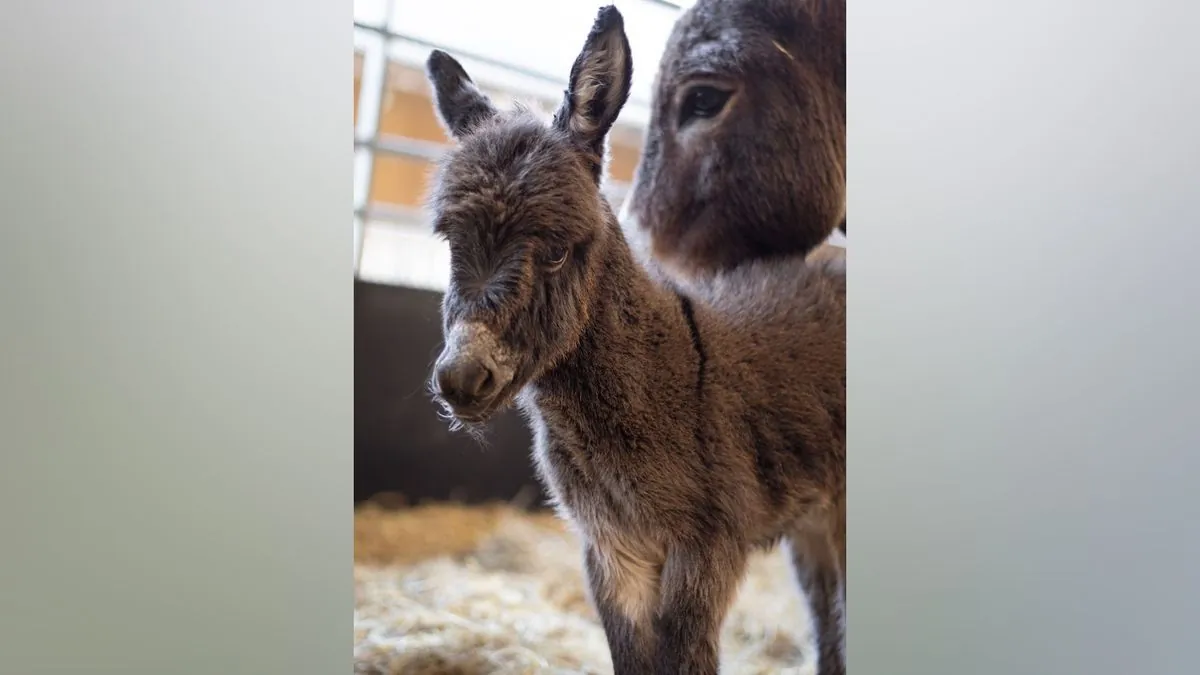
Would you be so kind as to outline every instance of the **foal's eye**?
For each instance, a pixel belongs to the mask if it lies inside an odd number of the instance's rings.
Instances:
[[[731,96],[732,92],[724,90],[708,85],[699,85],[692,87],[685,95],[680,106],[679,126],[682,127],[695,118],[712,118],[719,114],[724,108]]]
[[[546,251],[541,257],[540,261],[542,266],[549,271],[555,271],[561,268],[565,264],[570,253],[570,249],[565,246],[555,246]]]

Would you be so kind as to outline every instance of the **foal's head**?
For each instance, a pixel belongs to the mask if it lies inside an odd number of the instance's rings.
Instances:
[[[807,253],[829,236],[845,215],[845,0],[699,0],[675,25],[662,58],[653,94],[651,120],[628,208],[639,229],[648,234],[655,258],[686,274],[733,266],[747,259]]]
[[[527,110],[499,111],[454,58],[441,51],[433,52],[426,63],[439,115],[458,145],[447,153],[441,165],[431,199],[435,232],[449,243],[452,273],[442,308],[445,345],[437,361],[431,384],[436,399],[459,423],[479,423],[510,402],[523,386],[547,371],[574,349],[587,325],[597,283],[599,253],[620,232],[599,190],[608,133],[628,96],[633,65],[621,15],[613,6],[602,9],[570,74],[569,86],[552,122],[548,124]]]

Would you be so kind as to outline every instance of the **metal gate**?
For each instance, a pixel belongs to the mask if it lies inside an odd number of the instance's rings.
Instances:
[[[431,165],[445,149],[445,143],[407,136],[381,133],[380,122],[393,73],[398,71],[423,72],[424,60],[433,48],[444,49],[461,60],[480,86],[501,101],[517,98],[553,106],[561,98],[569,68],[602,0],[521,0],[482,4],[476,0],[355,0],[354,39],[358,88],[354,126],[354,268],[356,279],[436,290],[443,289],[448,267],[448,251],[429,234],[422,209],[381,205],[372,191],[379,158],[393,157]],[[659,57],[682,4],[660,0],[629,0],[617,3],[626,18],[627,32],[638,63],[631,98],[612,136],[638,151],[649,113],[650,86]],[[618,210],[629,184],[609,178],[605,190]]]

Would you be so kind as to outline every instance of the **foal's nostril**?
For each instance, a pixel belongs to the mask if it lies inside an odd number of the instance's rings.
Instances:
[[[470,405],[491,394],[495,384],[494,373],[479,359],[462,359],[439,368],[437,375],[439,389],[444,397],[453,404]]]

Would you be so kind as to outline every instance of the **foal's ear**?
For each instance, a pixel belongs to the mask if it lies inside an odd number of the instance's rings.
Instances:
[[[632,62],[629,44],[624,29],[622,16],[615,6],[610,5],[600,9],[583,49],[574,62],[564,99],[554,117],[554,126],[570,134],[597,152],[602,153],[604,140],[629,96],[632,73]]]
[[[426,70],[428,78],[433,86],[435,102],[440,118],[452,137],[460,138],[481,122],[488,120],[497,114],[497,110],[485,94],[476,86],[460,63],[447,53],[440,50],[434,50],[427,59]]]

